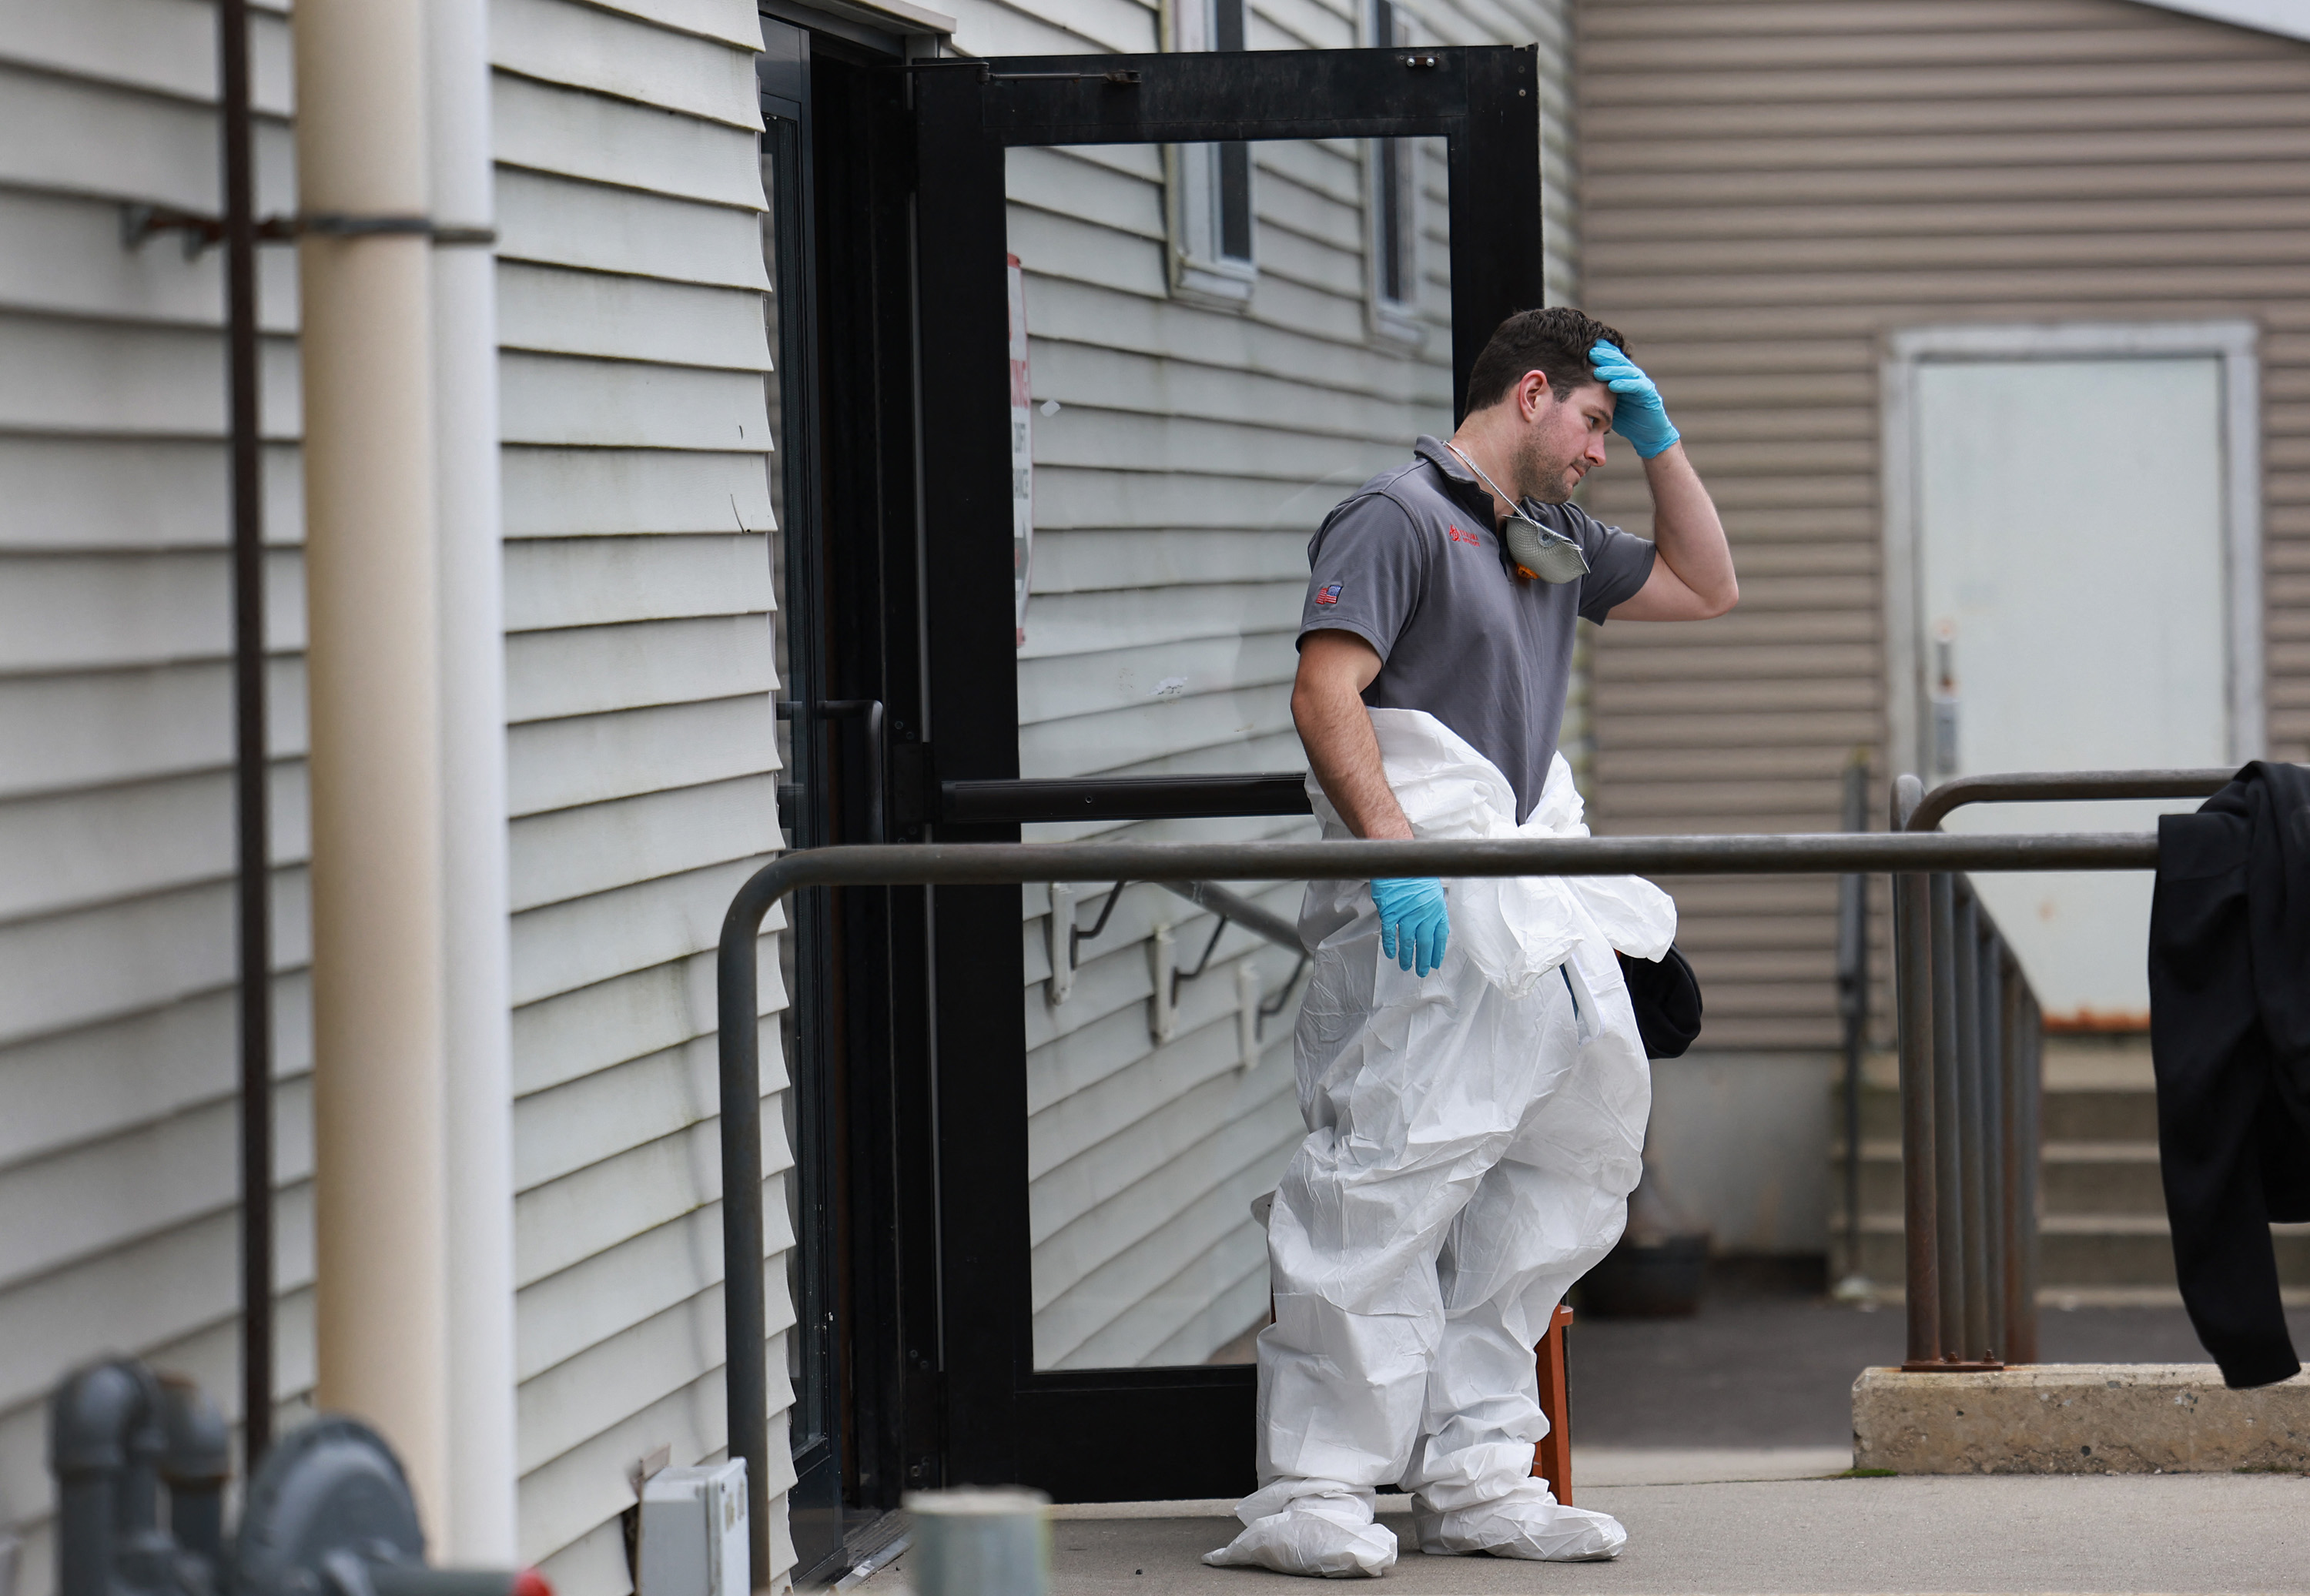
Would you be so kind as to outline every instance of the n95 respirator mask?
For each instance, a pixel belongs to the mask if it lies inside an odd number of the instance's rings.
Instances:
[[[1570,583],[1590,573],[1590,566],[1576,540],[1542,525],[1519,511],[1511,514],[1502,528],[1503,545],[1507,561],[1518,576],[1553,585]]]
[[[1513,508],[1500,530],[1504,562],[1515,576],[1554,585],[1568,584],[1589,574],[1591,568],[1576,540],[1543,525],[1518,507]],[[1499,490],[1478,464],[1454,443],[1446,446],[1501,502],[1516,502]]]

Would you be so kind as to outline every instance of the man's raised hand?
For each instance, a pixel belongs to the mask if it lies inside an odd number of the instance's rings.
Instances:
[[[1597,379],[1616,395],[1616,412],[1611,429],[1627,438],[1639,457],[1649,460],[1680,441],[1680,434],[1667,416],[1662,398],[1654,382],[1614,344],[1598,340],[1588,352]]]

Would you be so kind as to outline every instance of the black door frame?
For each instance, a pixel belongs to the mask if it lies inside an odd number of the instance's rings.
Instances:
[[[821,27],[826,19],[781,0],[757,0],[767,32],[799,56],[769,50],[757,62],[765,160],[779,166],[774,194],[781,421],[772,468],[784,482],[786,675],[778,691],[790,760],[779,790],[780,819],[795,848],[880,839],[887,766],[916,768],[921,724],[912,127],[908,83],[893,53]],[[797,1583],[824,1582],[849,1567],[862,1531],[907,1489],[938,1481],[934,1158],[929,1119],[906,1107],[929,1096],[928,912],[920,889],[859,889],[799,893],[789,904],[794,986],[789,997],[795,1285],[796,1388],[787,1444],[795,1473],[786,1493]],[[728,1291],[734,1348],[764,1329],[760,1292]],[[734,1436],[744,1438],[737,1409],[767,1401],[767,1371],[731,1381]],[[755,1557],[768,1557],[769,1473],[752,1489]]]
[[[1019,775],[1007,392],[1005,154],[1013,146],[1443,135],[1448,144],[1455,409],[1463,403],[1473,359],[1501,319],[1542,303],[1537,49],[1485,47],[1012,58],[921,65],[915,71],[918,313],[927,726],[939,782],[1015,780]],[[1034,1485],[1064,1502],[1240,1496],[1253,1488],[1253,1370],[1242,1366],[1037,1373],[1031,1341],[1023,972],[1018,889],[937,889],[932,908],[935,1113],[947,1483]],[[1017,841],[1015,822],[939,825],[942,840]]]
[[[819,847],[832,838],[833,819],[825,802],[827,737],[810,707],[825,698],[818,432],[819,413],[810,33],[803,28],[764,16],[765,50],[756,60],[758,101],[764,123],[761,148],[772,247],[767,254],[777,331],[771,358],[779,385],[779,412],[772,423],[784,559],[779,624],[786,634],[778,716],[788,730],[778,817],[792,847]],[[799,896],[792,908],[792,984],[784,1021],[792,1036],[787,1131],[795,1150],[792,1366],[798,1378],[787,1430],[795,1479],[788,1490],[789,1525],[799,1558],[806,1565],[822,1562],[842,1540],[842,1345],[835,1331],[837,1199],[833,1161],[821,1153],[834,1142],[830,1082],[813,1062],[825,1055],[831,1017],[830,962],[821,954],[828,932],[829,894]]]

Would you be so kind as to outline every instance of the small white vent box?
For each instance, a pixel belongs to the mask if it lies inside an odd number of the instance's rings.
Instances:
[[[638,1596],[750,1596],[749,1525],[744,1461],[738,1459],[714,1465],[664,1469],[647,1479],[642,1487],[638,1540]]]

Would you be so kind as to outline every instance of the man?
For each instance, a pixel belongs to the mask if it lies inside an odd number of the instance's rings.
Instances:
[[[1238,1510],[1246,1530],[1207,1560],[1315,1575],[1377,1574],[1395,1561],[1395,1537],[1373,1518],[1374,1489],[1399,1482],[1411,1491],[1421,1549],[1560,1560],[1617,1556],[1626,1532],[1607,1516],[1560,1505],[1531,1467],[1542,1434],[1532,1350],[1563,1291],[1618,1239],[1638,1165],[1650,1080],[1613,950],[1658,958],[1673,935],[1673,904],[1642,881],[1386,880],[1310,885],[1300,927],[1316,958],[1295,1037],[1302,1106],[1311,1132],[1279,1187],[1268,1224],[1277,1321],[1259,1339],[1259,1491]],[[1628,359],[1627,339],[1576,309],[1517,314],[1497,329],[1471,373],[1465,420],[1448,444],[1420,438],[1413,462],[1378,475],[1333,511],[1315,536],[1292,704],[1327,834],[1375,837],[1585,834],[1558,743],[1578,618],[1697,621],[1731,610],[1738,591],[1724,528],[1651,380]],[[1604,463],[1606,431],[1620,432],[1643,460],[1656,516],[1651,542],[1600,523],[1568,501],[1586,472]]]

